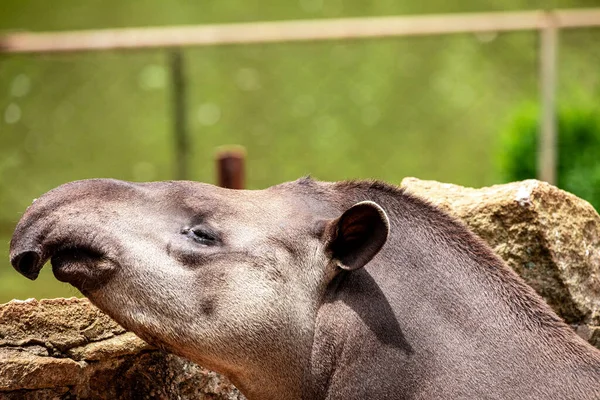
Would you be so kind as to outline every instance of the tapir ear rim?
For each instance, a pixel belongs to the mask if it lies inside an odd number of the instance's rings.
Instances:
[[[389,235],[390,227],[390,223],[389,218],[385,210],[377,203],[373,201],[369,200],[365,200],[357,203],[351,207],[361,206],[364,205],[368,205],[374,208],[378,213],[379,214],[386,229],[386,240]]]
[[[381,206],[373,201],[367,200],[356,203],[345,211],[339,218],[328,221],[324,233],[327,249],[331,255],[331,261],[338,269],[350,271],[362,268],[379,252],[388,239],[390,228],[390,223],[387,214]]]

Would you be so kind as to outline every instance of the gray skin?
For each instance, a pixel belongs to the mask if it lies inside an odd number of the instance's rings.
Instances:
[[[73,182],[56,188],[35,201],[24,214],[12,237],[10,254],[13,267],[33,280],[49,258],[56,278],[73,284],[97,306],[148,342],[227,375],[249,399],[600,399],[600,353],[572,332],[550,308],[476,236],[445,213],[397,188],[378,182],[318,182],[306,178],[258,191],[234,191],[194,182],[131,183],[104,179]]]

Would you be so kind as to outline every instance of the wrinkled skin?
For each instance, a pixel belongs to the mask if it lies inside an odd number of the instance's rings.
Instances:
[[[46,260],[51,259],[55,277],[72,284],[122,325],[151,343],[227,375],[249,399],[361,399],[365,398],[464,399],[482,398],[515,399],[600,399],[600,354],[580,339],[513,273],[482,242],[442,212],[390,186],[373,182],[325,183],[304,179],[259,191],[233,191],[195,182],[163,182],[139,184],[110,180],[88,180],[66,184],[42,196],[24,213],[11,242],[11,262],[22,274],[34,280]]]

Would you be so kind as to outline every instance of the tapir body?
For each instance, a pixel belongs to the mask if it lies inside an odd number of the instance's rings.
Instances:
[[[149,342],[228,376],[249,399],[585,399],[600,400],[600,353],[576,335],[491,249],[459,222],[433,206],[390,185],[371,181],[325,183],[306,178],[258,191],[234,191],[194,182],[131,183],[104,179],[72,182],[49,192],[30,205],[17,226],[11,244],[11,263],[24,275],[34,280],[44,263],[51,258],[55,277],[72,284],[111,317]]]

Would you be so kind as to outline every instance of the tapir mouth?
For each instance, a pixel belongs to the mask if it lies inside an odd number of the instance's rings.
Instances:
[[[53,273],[57,280],[71,284],[84,293],[98,288],[106,283],[116,271],[117,264],[103,252],[99,249],[88,246],[81,246],[66,245],[62,246],[50,246],[42,251],[31,250],[23,252],[11,258],[12,265],[22,274],[30,279],[35,280],[46,262],[50,260]]]
[[[115,263],[100,252],[91,248],[79,247],[65,248],[54,253],[50,259],[53,273],[57,280],[69,283],[76,287],[83,292],[96,289],[106,283],[115,270]]]

